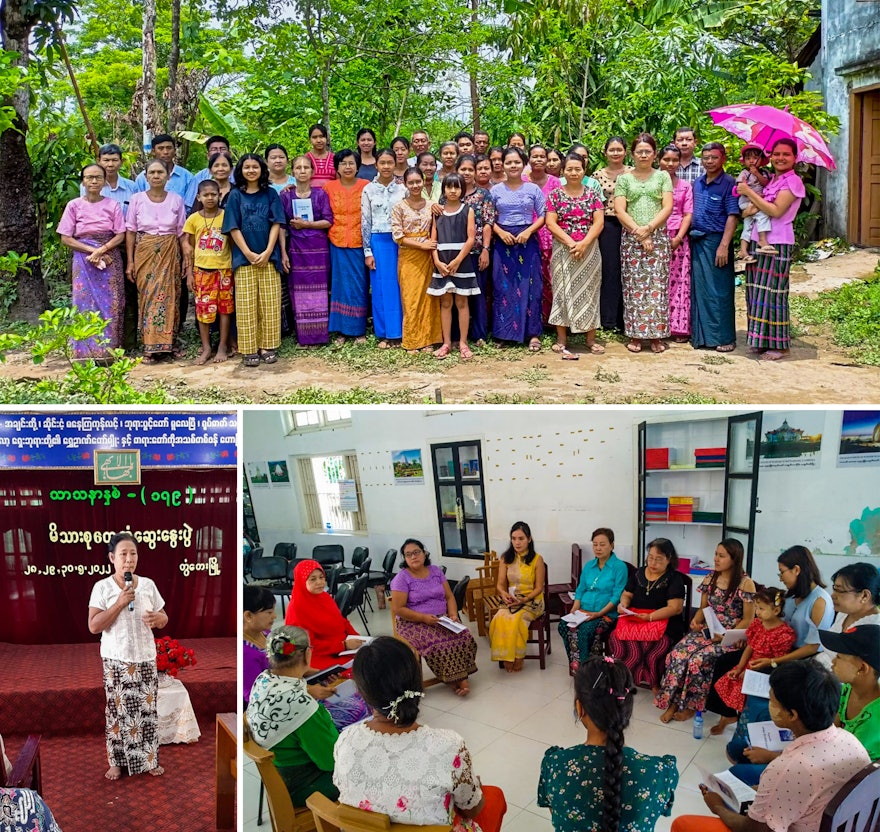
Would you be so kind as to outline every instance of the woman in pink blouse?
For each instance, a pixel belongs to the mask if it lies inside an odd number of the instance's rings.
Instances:
[[[125,240],[125,221],[119,203],[100,194],[107,178],[104,169],[95,163],[82,168],[80,178],[86,194],[69,202],[56,229],[63,244],[72,250],[72,304],[79,312],[95,312],[107,322],[102,335],[71,343],[75,358],[105,360],[109,357],[108,350],[121,347],[124,303],[124,276],[120,245]]]
[[[670,144],[661,151],[660,168],[669,174],[673,185],[673,205],[672,212],[667,222],[667,232],[670,238],[670,246],[671,250],[668,300],[670,333],[674,342],[687,343],[691,332],[690,309],[691,257],[688,233],[691,224],[693,212],[693,192],[691,183],[676,176],[681,157],[681,151],[677,146]]]
[[[771,161],[775,174],[760,196],[745,183],[738,183],[738,192],[771,218],[771,229],[767,236],[768,243],[777,250],[777,254],[757,254],[756,262],[747,265],[746,290],[748,322],[748,342],[751,352],[761,354],[762,360],[774,361],[786,357],[790,352],[789,289],[789,276],[795,241],[793,222],[806,192],[803,182],[794,170],[797,154],[797,146],[793,139],[781,138],[774,144],[771,153]]]
[[[184,356],[184,350],[174,345],[179,326],[179,302],[182,270],[180,241],[186,216],[184,201],[179,195],[164,189],[169,175],[166,164],[157,159],[150,162],[145,171],[149,190],[134,195],[131,199],[126,219],[126,239],[128,258],[126,277],[137,284],[139,303],[138,315],[143,344],[143,364],[157,364],[157,356],[167,352],[177,359]]]

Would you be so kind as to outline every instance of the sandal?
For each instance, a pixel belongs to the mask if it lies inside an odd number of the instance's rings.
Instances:
[[[561,353],[565,351],[566,347],[567,346],[558,342],[553,344],[551,348],[553,352],[557,353]]]
[[[473,353],[466,344],[460,344],[460,356],[462,360],[467,360],[473,358]]]
[[[651,344],[651,351],[656,354],[660,354],[664,352],[668,349],[667,345],[661,341],[657,340],[653,340]]]
[[[716,351],[720,353],[726,353],[734,351],[736,347],[735,343],[720,345],[716,347]]]
[[[561,359],[569,361],[575,361],[579,360],[579,355],[572,352],[566,348],[561,351]]]
[[[382,349],[388,349],[389,345],[388,341],[383,339],[384,340],[380,340],[377,344],[377,348]]]
[[[777,249],[771,245],[761,247],[761,245],[755,249],[755,253],[763,255],[774,255],[779,253]]]
[[[158,358],[152,355],[148,354],[144,354],[141,359],[141,364],[147,366],[152,366],[158,364],[159,362]]]
[[[174,347],[171,353],[174,359],[183,359],[187,357],[187,351],[185,347],[179,345]]]
[[[260,355],[260,359],[263,363],[268,364],[273,364],[277,362],[278,358],[276,350],[264,350]]]
[[[642,346],[640,342],[636,341],[631,341],[626,344],[626,349],[632,353],[640,353],[642,350]]]
[[[243,356],[242,362],[243,366],[248,367],[259,367],[260,363],[260,354],[247,354]]]
[[[596,343],[592,343],[588,345],[588,347],[591,353],[597,355],[605,354],[606,351],[604,346]]]
[[[433,352],[434,357],[439,360],[445,359],[449,354],[451,350],[450,346],[444,343],[440,348]]]
[[[532,338],[529,343],[528,348],[530,352],[540,352],[542,347],[539,338]]]

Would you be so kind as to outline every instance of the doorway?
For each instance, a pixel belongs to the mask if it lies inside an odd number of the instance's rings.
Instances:
[[[852,243],[865,246],[880,246],[880,86],[871,89],[852,93],[851,102],[851,139],[850,204],[848,237]]]

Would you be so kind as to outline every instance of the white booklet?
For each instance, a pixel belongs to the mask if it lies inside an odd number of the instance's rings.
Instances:
[[[749,723],[748,728],[749,740],[752,746],[763,748],[772,751],[781,751],[789,743],[795,739],[793,732],[787,729],[780,728],[771,721]]]
[[[769,674],[766,674],[746,669],[743,677],[742,690],[743,695],[752,695],[767,699],[769,699],[770,689]]]
[[[457,633],[463,632],[467,630],[467,626],[450,618],[445,615],[438,617],[438,623],[442,626],[451,631]]]
[[[346,679],[336,686],[332,695],[328,700],[337,702],[349,698],[354,695],[357,691],[354,681],[350,679]]]
[[[736,644],[745,640],[746,634],[746,629],[733,629],[725,631],[720,644],[723,647],[727,647]]]
[[[295,217],[304,221],[313,222],[314,220],[312,204],[310,199],[293,199],[293,212]]]
[[[702,782],[712,791],[720,795],[728,809],[741,814],[756,797],[756,791],[726,770],[715,774],[710,773],[698,765],[702,778]]]
[[[587,616],[585,612],[581,610],[577,610],[561,617],[561,620],[567,622],[569,628],[574,629],[582,623],[587,620]]]
[[[370,643],[374,640],[373,637],[357,635],[346,636],[346,640],[351,639],[359,640],[363,643],[356,648],[348,650],[342,651],[338,654],[340,656],[351,655],[355,654],[360,647]]]

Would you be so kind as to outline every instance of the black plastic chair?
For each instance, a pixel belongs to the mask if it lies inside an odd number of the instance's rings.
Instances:
[[[345,619],[353,610],[351,602],[353,594],[353,583],[339,583],[333,596],[334,600],[342,615]]]
[[[297,544],[290,542],[278,542],[273,549],[273,556],[278,557],[282,557],[289,561],[296,559],[297,548]]]
[[[359,547],[354,548],[352,555],[351,567],[342,567],[340,574],[340,580],[345,581],[353,581],[360,574],[362,564],[369,556],[369,547]]]
[[[372,588],[384,585],[386,588],[386,595],[391,581],[395,573],[395,567],[398,553],[396,549],[388,549],[384,557],[381,571],[373,570],[368,574],[367,587]]]
[[[331,595],[335,597],[336,590],[340,582],[341,569],[337,566],[326,567],[325,574],[327,585],[327,590]]]
[[[452,592],[460,615],[464,607],[467,588],[470,581],[470,576],[465,576],[456,583]]]
[[[289,565],[286,559],[280,556],[265,556],[253,560],[251,567],[251,575],[254,581],[258,581],[276,595],[281,597],[282,605],[282,616],[286,611],[286,599],[289,599],[292,591],[292,583],[289,577]]]
[[[344,563],[344,549],[342,545],[338,544],[322,544],[314,547],[312,551],[312,558],[324,566]]]
[[[264,550],[263,547],[255,547],[244,555],[243,566],[243,576],[246,582],[248,582],[248,578],[252,576],[252,564],[255,558],[262,558]]]
[[[370,633],[363,607],[365,602],[365,595],[367,587],[367,575],[365,574],[358,577],[352,584],[352,593],[350,601],[350,608],[347,613],[345,609],[342,610],[343,617],[347,617],[356,609],[362,622],[368,636]]]

